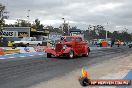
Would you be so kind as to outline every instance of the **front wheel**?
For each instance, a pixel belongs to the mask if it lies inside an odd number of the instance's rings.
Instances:
[[[74,57],[74,52],[72,51],[70,51],[68,57],[71,59],[75,58]]]
[[[49,53],[47,53],[47,58],[51,58],[51,54]]]

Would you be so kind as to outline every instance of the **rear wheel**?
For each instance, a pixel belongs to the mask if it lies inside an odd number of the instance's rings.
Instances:
[[[49,53],[47,53],[47,58],[51,58],[51,54]]]
[[[88,57],[89,55],[90,50],[88,49],[87,48],[86,54],[85,54],[82,56]]]
[[[68,57],[71,59],[75,58],[74,57],[74,52],[72,51],[70,51]]]

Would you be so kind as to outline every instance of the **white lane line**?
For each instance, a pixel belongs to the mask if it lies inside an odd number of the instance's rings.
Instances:
[[[27,57],[25,56],[18,56],[21,57]]]
[[[7,57],[10,58],[16,58],[14,57]]]
[[[45,55],[43,54],[37,54],[40,55]]]
[[[5,58],[0,58],[1,59],[7,59]]]
[[[35,56],[33,55],[28,55],[31,56]]]

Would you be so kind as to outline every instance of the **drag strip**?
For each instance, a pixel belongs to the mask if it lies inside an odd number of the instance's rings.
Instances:
[[[72,71],[80,68],[83,66],[92,66],[93,64],[102,63],[102,62],[110,59],[113,57],[117,57],[123,55],[130,55],[128,54],[132,53],[132,50],[126,47],[122,47],[118,48],[112,48],[108,49],[96,50],[92,51],[89,57],[79,57],[75,59],[57,58],[49,58],[51,59],[44,57],[46,56],[40,56],[29,58],[18,60],[0,60],[0,88],[26,88],[30,86],[38,83],[42,81],[48,81],[48,80],[53,78],[56,77],[64,76],[66,74]]]

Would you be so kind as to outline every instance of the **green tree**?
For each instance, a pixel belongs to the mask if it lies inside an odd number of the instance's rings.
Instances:
[[[42,24],[41,23],[39,19],[35,19],[35,25],[37,30],[43,30],[44,25]]]
[[[106,30],[105,30],[104,26],[100,25],[92,25],[94,26],[90,25],[89,24],[88,30],[84,31],[84,34],[85,38],[89,40],[94,39],[105,39],[106,34]],[[116,40],[114,39],[119,40],[117,39],[127,42],[131,42],[132,40],[132,34],[131,34],[127,32],[128,28],[127,31],[125,28],[122,32],[116,31],[112,32],[108,31],[108,38],[111,38],[113,41],[113,39]]]
[[[67,23],[63,23],[63,33],[61,33],[65,36],[68,35],[69,29],[68,25],[69,27],[69,24]]]
[[[7,11],[5,11],[6,7],[7,6],[5,6],[0,3],[0,31],[2,31],[3,27],[5,24],[4,18],[5,19],[9,18],[7,17],[9,16],[4,15],[7,14]]]
[[[18,19],[14,26],[17,27],[31,27],[31,23],[30,23],[27,21],[22,19]]]
[[[39,19],[35,19],[35,23],[37,30],[39,28],[40,24],[40,20]]]
[[[105,29],[103,25],[89,25],[88,27],[88,31],[87,29],[85,33],[84,31],[84,35],[88,40],[95,39],[104,39],[105,37],[105,33],[107,32],[103,29]]]
[[[47,29],[51,32],[56,32],[58,31],[53,29],[55,28],[52,26],[46,26],[46,30]]]

